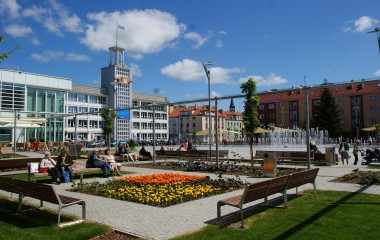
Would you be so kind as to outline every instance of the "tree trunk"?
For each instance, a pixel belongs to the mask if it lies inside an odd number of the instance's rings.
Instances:
[[[251,136],[249,140],[250,152],[251,168],[251,172],[255,172],[254,165],[253,150],[253,141]]]

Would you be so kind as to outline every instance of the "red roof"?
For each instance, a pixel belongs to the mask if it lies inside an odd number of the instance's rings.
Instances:
[[[326,87],[330,89],[332,94],[334,97],[341,96],[348,96],[361,95],[367,93],[378,92],[379,90],[378,84],[380,84],[380,81],[373,81],[371,82],[351,82],[343,84],[329,85],[323,85],[315,87],[311,87],[308,94],[310,99],[315,99],[320,97],[321,90]],[[275,92],[267,92],[258,94],[260,97],[260,102],[271,102],[292,101],[296,101],[305,98],[305,94],[304,89],[298,89],[294,89],[282,90]]]

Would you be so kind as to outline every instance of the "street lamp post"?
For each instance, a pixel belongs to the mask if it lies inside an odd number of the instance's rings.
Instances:
[[[310,147],[310,134],[309,117],[309,100],[308,93],[309,87],[307,86],[304,87],[305,91],[305,99],[306,117],[306,136],[307,154],[307,168],[310,169],[311,165],[310,152],[311,154]]]
[[[282,113],[281,111],[282,121],[282,128],[284,128],[284,107],[282,107]]]
[[[112,88],[114,91],[114,106],[116,110],[115,125],[115,149],[117,153],[118,147],[118,123],[117,108],[118,98],[117,87],[117,83],[115,82],[111,82],[110,84]],[[110,147],[110,143],[108,143],[109,145]]]
[[[376,33],[377,35],[379,50],[379,54],[380,52],[380,27],[376,27],[375,29],[367,33]]]
[[[210,70],[207,69],[207,66],[213,65],[215,63],[211,62],[204,62],[203,65],[203,67],[205,71],[208,81],[208,99],[209,105],[208,109],[209,119],[208,124],[209,122],[208,128],[209,126],[209,154],[211,155],[212,136],[211,131],[212,131],[211,114],[211,98],[210,81]]]
[[[17,132],[17,115],[18,117],[17,111],[18,110],[14,109],[14,133],[13,140],[14,154],[16,154],[17,148],[17,143],[16,139],[17,135],[16,136]]]
[[[358,106],[356,106],[353,108],[355,112],[355,120],[356,136],[357,141],[359,138],[359,127],[358,114],[360,107]]]

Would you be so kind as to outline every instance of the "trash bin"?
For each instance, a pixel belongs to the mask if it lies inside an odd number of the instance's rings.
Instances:
[[[264,169],[264,177],[270,177],[272,178],[277,176],[277,157],[275,152],[269,152],[264,154],[263,171]]]
[[[327,147],[325,148],[326,154],[325,153],[326,159],[326,165],[328,166],[332,166],[336,164],[335,151],[335,147]]]

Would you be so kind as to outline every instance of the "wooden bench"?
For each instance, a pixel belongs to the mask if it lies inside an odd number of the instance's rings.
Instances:
[[[283,151],[281,155],[277,155],[278,159],[280,160],[282,164],[287,163],[307,163],[308,159],[308,156],[307,151]],[[312,150],[310,153],[310,161],[314,161],[314,153]]]
[[[241,215],[242,227],[244,227],[244,216],[243,205],[247,203],[255,201],[255,200],[264,199],[264,203],[267,204],[268,196],[278,193],[282,193],[284,198],[284,203],[287,207],[287,201],[286,188],[289,181],[291,175],[286,175],[288,176],[284,176],[261,182],[251,184],[246,187],[242,195],[237,196],[218,201],[217,206],[217,218],[219,219],[221,215],[221,206],[228,205],[236,207],[240,209]]]
[[[221,206],[225,205],[229,205],[240,209],[241,215],[242,227],[244,227],[244,214],[243,205],[247,203],[255,201],[260,199],[264,199],[264,204],[267,204],[268,197],[278,193],[282,193],[284,200],[284,206],[287,207],[287,189],[297,188],[303,185],[308,183],[312,183],[315,191],[316,187],[315,180],[319,170],[318,168],[300,172],[285,176],[275,178],[261,182],[251,184],[247,186],[244,190],[243,194],[218,201],[217,206],[217,218],[220,219],[221,215]]]
[[[0,189],[2,190],[19,194],[18,203],[18,212],[21,211],[23,198],[28,197],[34,198],[40,200],[40,207],[43,207],[43,202],[47,202],[59,205],[58,206],[58,225],[60,225],[61,211],[63,208],[78,204],[82,206],[82,217],[81,221],[84,221],[86,218],[86,210],[85,203],[83,200],[71,197],[58,194],[55,190],[53,186],[44,184],[28,182],[20,180],[13,179],[2,177],[0,177]]]
[[[22,158],[17,158],[1,159],[0,162],[0,168],[1,170],[17,168],[17,169],[21,169],[25,168],[25,170],[28,166],[28,163],[33,162],[40,162],[41,160],[41,158],[31,157],[26,157]],[[58,158],[55,156],[51,157],[56,160]]]
[[[14,154],[14,150],[13,147],[3,147],[1,148],[3,156],[5,154]]]
[[[96,172],[101,171],[101,168],[86,168],[86,163],[87,159],[76,159],[78,160],[74,160],[74,164],[72,166],[72,173],[75,175],[79,174],[80,176],[80,180],[83,180],[83,174],[85,173],[92,172]],[[37,177],[45,177],[50,175],[46,172],[40,173],[42,172],[31,173],[30,171],[30,167],[28,167],[28,179],[30,182],[30,176],[33,175],[34,179],[33,179],[35,183]]]

